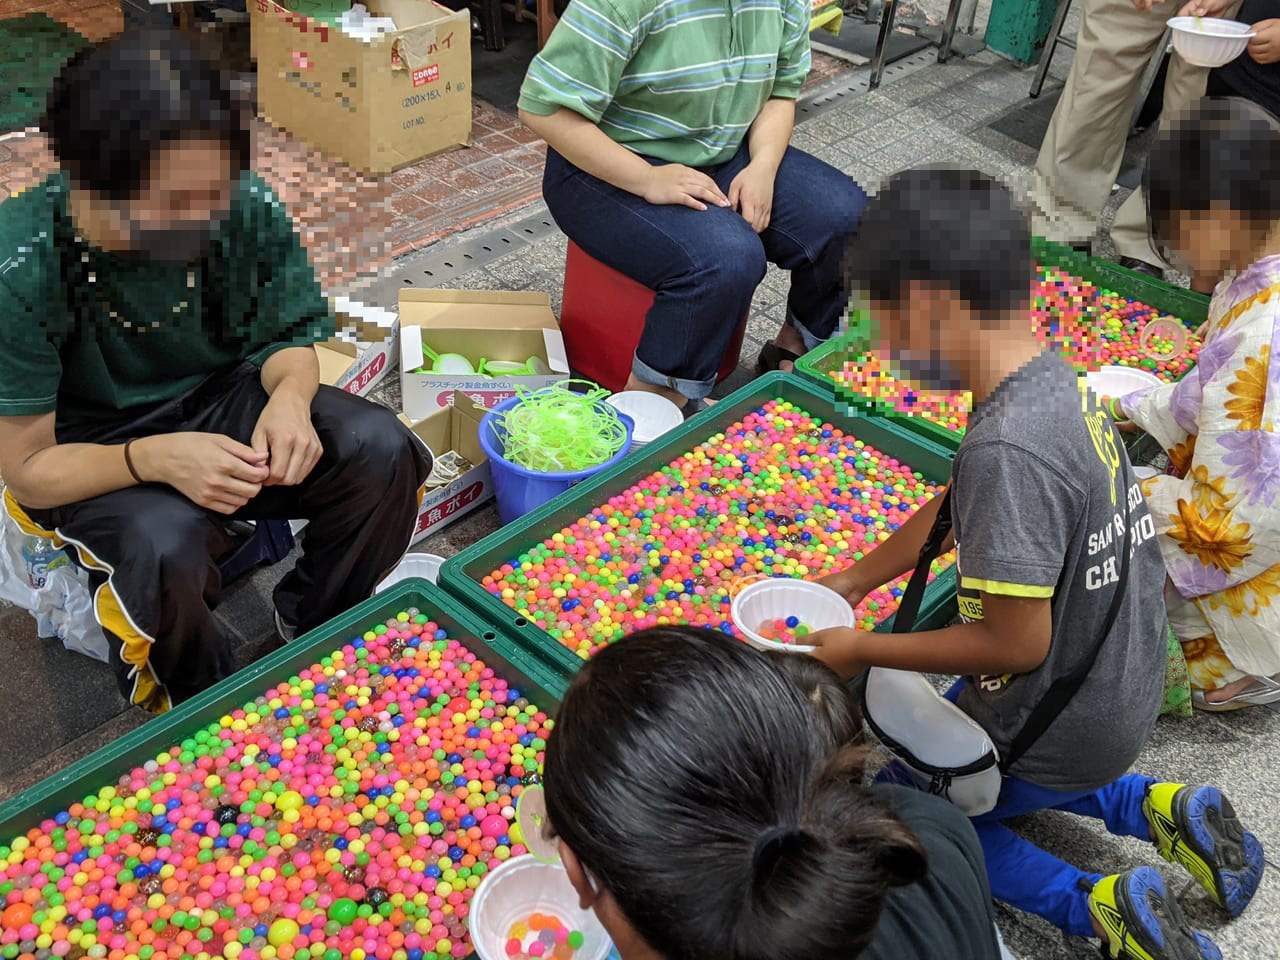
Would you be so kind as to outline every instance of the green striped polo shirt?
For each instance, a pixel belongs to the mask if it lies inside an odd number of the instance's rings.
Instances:
[[[796,99],[810,67],[809,0],[572,0],[542,52],[532,62],[521,91],[519,106],[528,113],[546,116],[566,107],[595,122],[610,138],[636,153],[697,168],[726,162],[736,153],[768,98]]]

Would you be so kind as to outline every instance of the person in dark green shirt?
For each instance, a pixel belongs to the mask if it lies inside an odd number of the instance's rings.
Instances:
[[[387,409],[320,384],[314,344],[332,335],[335,322],[288,215],[269,187],[249,170],[251,151],[247,114],[218,74],[180,34],[147,28],[122,34],[71,59],[54,85],[43,126],[61,169],[41,183],[0,203],[0,473],[7,485],[3,507],[27,534],[52,536],[90,572],[97,618],[113,645],[112,663],[128,700],[159,713],[231,672],[230,648],[210,615],[221,586],[216,560],[233,544],[222,520],[309,519],[306,551],[275,591],[276,629],[288,640],[365,598],[408,548],[431,456]]]

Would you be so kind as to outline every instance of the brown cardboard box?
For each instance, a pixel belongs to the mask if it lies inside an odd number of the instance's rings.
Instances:
[[[477,508],[494,496],[490,464],[479,442],[479,429],[486,410],[468,399],[463,393],[457,393],[451,406],[438,410],[416,423],[402,414],[401,419],[437,456],[452,450],[471,463],[472,467],[444,488],[429,490],[424,497],[412,542],[417,542]]]
[[[426,0],[365,0],[372,15],[393,17],[398,29],[369,42],[346,35],[341,30],[290,11],[273,0],[250,0],[253,50],[258,67],[258,102],[263,118],[367,173],[383,174],[438,153],[469,144],[472,124],[470,22],[468,10],[454,12]]]
[[[399,298],[402,407],[416,421],[451,403],[457,390],[489,409],[515,394],[517,386],[535,390],[569,378],[569,371],[563,340],[547,293],[415,289],[402,291]],[[424,365],[423,343],[439,353],[459,353],[476,365],[481,359],[522,363],[536,357],[547,371],[544,375],[475,377],[415,372]]]

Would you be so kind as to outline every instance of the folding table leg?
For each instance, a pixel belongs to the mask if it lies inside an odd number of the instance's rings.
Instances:
[[[1065,20],[1071,5],[1071,0],[1060,0],[1051,28],[1047,42],[1034,76],[1029,95],[1033,99],[1039,96],[1053,56],[1059,43],[1062,43],[1061,35]],[[1074,42],[1069,42],[1068,45],[1074,48]]]
[[[950,58],[952,42],[956,31],[961,9],[966,0],[951,0],[947,12],[938,53],[938,63],[944,63]]]
[[[874,56],[872,73],[869,82],[869,90],[874,90],[878,88],[881,82],[886,64],[887,44],[888,39],[892,32],[897,10],[898,0],[886,0],[880,23],[880,27]]]

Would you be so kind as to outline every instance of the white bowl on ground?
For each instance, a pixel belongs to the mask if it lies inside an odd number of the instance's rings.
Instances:
[[[616,393],[607,398],[606,402],[622,413],[631,417],[635,423],[632,444],[633,448],[652,442],[665,433],[684,423],[682,411],[672,402],[657,394],[636,390]]]
[[[575,960],[605,960],[613,946],[608,935],[592,911],[584,911],[579,906],[579,898],[561,864],[543,863],[531,855],[524,855],[504,862],[485,876],[476,890],[470,906],[468,924],[473,945],[480,960],[509,960],[505,949],[508,934],[515,923],[526,921],[534,913],[552,914],[572,930],[580,931],[586,939],[575,955]]]
[[[1153,386],[1160,386],[1163,382],[1157,377],[1144,369],[1115,365],[1106,365],[1095,371],[1091,371],[1085,374],[1086,383],[1099,399],[1105,397],[1120,398],[1132,392]]]
[[[1232,20],[1206,17],[1181,16],[1172,18],[1166,22],[1172,30],[1173,46],[1182,59],[1191,65],[1212,68],[1220,67],[1233,60],[1245,51],[1250,39],[1255,36],[1250,25]]]
[[[798,653],[811,653],[816,647],[800,644],[785,644],[763,637],[757,630],[765,623],[794,616],[816,631],[836,627],[855,627],[854,613],[846,599],[831,589],[815,582],[786,578],[772,578],[751,583],[734,596],[731,603],[731,619],[743,637],[752,646],[763,651],[776,650]]]
[[[382,592],[400,581],[412,578],[421,578],[435,584],[441,567],[446,559],[435,554],[419,553],[408,553],[384,580],[378,584],[375,593]]]

